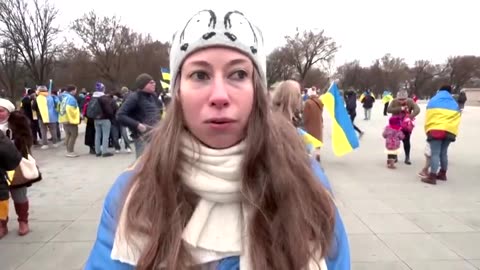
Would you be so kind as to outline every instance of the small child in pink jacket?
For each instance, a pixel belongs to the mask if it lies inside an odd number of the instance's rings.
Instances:
[[[397,116],[393,116],[389,118],[389,125],[386,126],[383,132],[383,136],[385,139],[385,144],[387,156],[387,167],[391,169],[396,169],[395,164],[396,160],[398,160],[397,156],[401,145],[401,143],[404,138],[404,134],[402,131],[402,119]]]

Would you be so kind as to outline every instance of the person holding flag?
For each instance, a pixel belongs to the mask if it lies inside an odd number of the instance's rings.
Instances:
[[[426,110],[425,127],[425,131],[427,136],[427,140],[430,146],[431,151],[430,168],[430,173],[421,179],[422,182],[430,184],[436,184],[436,180],[447,181],[447,176],[446,175],[448,167],[448,150],[450,143],[456,141],[461,117],[460,107],[451,94],[452,89],[450,85],[443,85],[434,97],[428,102]]]

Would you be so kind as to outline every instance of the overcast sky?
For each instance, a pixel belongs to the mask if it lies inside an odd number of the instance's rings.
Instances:
[[[333,0],[327,1],[313,0],[273,1],[266,5],[267,1],[255,0],[220,1],[216,0],[191,1],[131,0],[127,1],[109,0],[84,0],[80,1],[50,0],[60,11],[59,23],[66,29],[74,19],[93,9],[100,15],[118,15],[123,22],[138,32],[151,34],[153,38],[163,41],[169,41],[174,31],[197,11],[206,8],[218,7],[236,9],[244,12],[263,32],[268,51],[283,44],[285,35],[294,33],[296,27],[303,29],[324,29],[326,34],[334,39],[341,47],[336,56],[335,65],[340,65],[348,61],[359,59],[362,65],[369,65],[376,59],[387,53],[406,59],[407,63],[412,64],[418,59],[430,60],[436,63],[442,63],[448,56],[468,54],[480,55],[480,0],[436,0],[415,0],[392,1],[384,0]]]

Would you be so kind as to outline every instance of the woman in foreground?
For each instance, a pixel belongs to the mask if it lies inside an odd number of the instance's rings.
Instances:
[[[173,38],[170,57],[172,101],[165,119],[152,133],[150,145],[134,167],[120,176],[107,196],[95,244],[85,269],[171,269],[234,270],[273,269],[277,270],[350,269],[348,243],[344,228],[329,192],[320,182],[328,182],[317,164],[309,159],[303,143],[296,130],[283,116],[272,113],[268,103],[265,71],[266,63],[261,32],[240,12],[215,13],[209,9],[195,14]]]

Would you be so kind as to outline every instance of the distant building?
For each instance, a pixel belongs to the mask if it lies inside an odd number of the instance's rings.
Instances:
[[[466,94],[467,98],[466,106],[467,105],[480,106],[480,88],[465,88],[461,89],[464,90]]]

